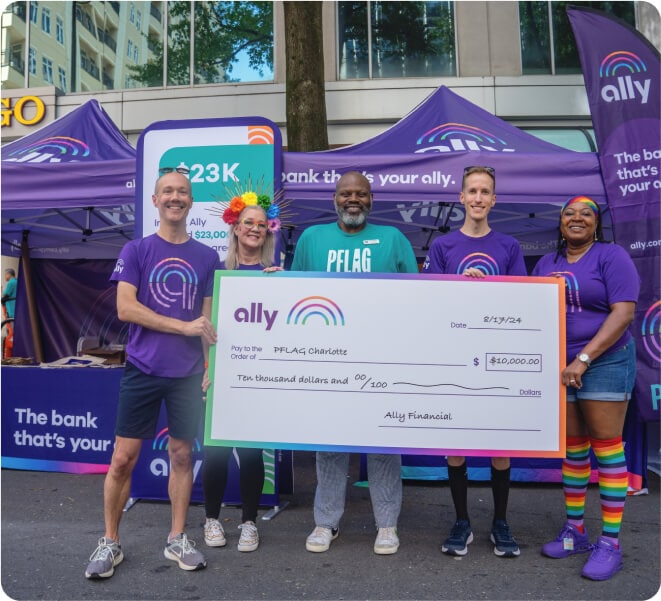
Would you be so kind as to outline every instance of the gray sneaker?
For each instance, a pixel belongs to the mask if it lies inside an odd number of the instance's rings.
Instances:
[[[110,578],[114,573],[114,567],[123,561],[124,557],[119,543],[110,538],[103,537],[99,539],[97,548],[90,557],[90,562],[85,572],[86,578],[91,579]]]
[[[197,570],[205,568],[207,564],[203,554],[195,548],[195,542],[188,539],[185,533],[181,533],[173,539],[169,539],[164,551],[164,556],[168,559],[176,561],[181,569],[191,571]]]

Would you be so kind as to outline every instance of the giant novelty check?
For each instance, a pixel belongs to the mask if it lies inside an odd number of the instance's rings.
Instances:
[[[422,454],[441,454],[563,457],[565,390],[559,379],[564,363],[564,281],[560,278],[493,277],[479,280],[462,277],[409,274],[342,274],[280,272],[218,271],[215,280],[213,320],[218,330],[218,342],[211,350],[209,374],[213,384],[208,395],[205,434],[205,444],[270,448]]]

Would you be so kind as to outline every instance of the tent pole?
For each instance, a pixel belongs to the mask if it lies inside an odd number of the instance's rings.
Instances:
[[[35,300],[30,263],[29,249],[28,240],[29,230],[23,230],[21,246],[21,272],[24,282],[26,292],[35,357],[36,363],[43,363],[43,351],[41,341],[40,329]]]

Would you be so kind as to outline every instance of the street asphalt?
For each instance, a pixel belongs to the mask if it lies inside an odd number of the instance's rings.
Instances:
[[[238,553],[240,509],[226,506],[220,514],[229,540],[225,548],[207,548],[202,539],[203,506],[190,507],[187,532],[207,557],[207,569],[186,573],[162,555],[169,524],[169,503],[140,501],[123,515],[121,535],[125,558],[110,579],[91,581],[83,576],[89,557],[102,533],[102,476],[1,470],[1,582],[4,595],[17,600],[466,600],[634,600],[655,598],[660,588],[660,477],[649,472],[649,494],[627,498],[621,539],[625,568],[609,581],[595,583],[579,576],[586,554],[555,561],[540,555],[541,545],[556,536],[565,516],[560,484],[514,484],[511,491],[508,519],[522,551],[518,558],[497,558],[489,541],[492,501],[487,483],[470,484],[469,506],[475,539],[464,558],[444,556],[439,549],[454,520],[448,482],[406,482],[399,531],[401,546],[397,554],[386,556],[373,554],[374,529],[368,488],[348,486],[347,506],[338,537],[326,554],[305,551],[305,538],[313,528],[312,505],[315,481],[313,452],[294,452],[294,494],[279,497],[283,510],[270,521],[259,519],[260,549],[251,553]],[[590,485],[585,523],[594,540],[599,533],[600,517],[597,486]],[[356,456],[351,465],[350,482],[358,480],[359,466]]]

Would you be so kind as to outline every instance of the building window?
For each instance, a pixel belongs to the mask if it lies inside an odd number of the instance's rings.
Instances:
[[[24,45],[21,43],[11,45],[10,54],[9,65],[15,70],[24,75],[25,66],[24,57]],[[4,54],[3,55],[3,64],[5,59]]]
[[[58,68],[58,72],[59,88],[64,92],[68,91],[67,90],[67,83],[66,72],[64,68],[60,66]]]
[[[135,63],[139,63],[139,48],[137,44],[133,46],[133,60]]]
[[[566,12],[566,7],[571,2],[539,1],[519,1],[519,16],[523,74],[568,74],[581,72],[580,61],[572,30]],[[580,3],[580,7],[587,6],[612,14],[635,27],[635,18],[634,3],[629,1],[601,2],[590,1]]]
[[[38,2],[37,0],[33,0],[30,4],[30,19],[31,23],[36,24],[37,24],[38,20]]]
[[[34,47],[30,47],[29,50],[28,64],[29,68],[29,73],[33,75],[37,75],[37,52]]]
[[[135,23],[135,6],[133,2],[131,2],[129,8],[129,19],[131,23]]]
[[[56,18],[56,39],[59,44],[64,45],[64,23],[61,17],[58,15]]]
[[[51,22],[50,9],[43,7],[42,9],[41,28],[45,33],[50,34],[51,32]]]
[[[141,31],[142,14],[140,10],[139,10],[137,11],[136,12],[136,20],[135,24],[137,29]]]
[[[54,83],[53,76],[53,64],[52,60],[42,56],[42,76],[45,82],[52,84]]]
[[[352,2],[338,1],[338,25],[339,79],[451,76],[456,74],[455,30],[453,4],[449,1],[428,1],[420,2],[392,1]]]
[[[127,43],[127,56],[128,58],[132,58],[133,56],[133,41],[129,39]]]

